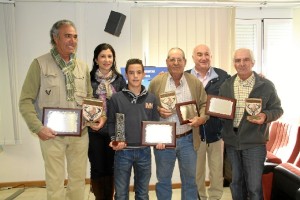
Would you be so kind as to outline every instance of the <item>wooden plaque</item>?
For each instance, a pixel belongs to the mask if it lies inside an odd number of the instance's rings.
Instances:
[[[181,125],[185,124],[190,123],[190,119],[194,118],[195,116],[199,116],[198,106],[197,105],[195,100],[191,101],[179,103],[176,104],[176,109],[179,120]]]
[[[160,99],[161,106],[166,109],[175,113],[176,111],[175,112],[176,99],[176,95],[175,91],[168,91],[170,92],[165,92],[159,95]]]
[[[247,119],[251,120],[252,119],[260,119],[259,115],[258,117],[257,115],[261,112],[262,108],[262,99],[260,98],[246,98],[245,101],[245,108],[246,112],[251,116],[247,116]]]
[[[45,107],[43,109],[43,125],[49,128],[50,128],[56,132],[58,136],[81,136],[82,111],[82,109],[61,108]]]
[[[176,145],[176,122],[150,121],[142,121],[142,140],[141,144],[144,146],[154,146],[160,143],[164,143],[166,147],[175,147]]]
[[[82,110],[82,114],[84,118],[84,125],[86,126],[90,126],[95,123],[96,123],[97,119],[98,121],[102,115],[103,109],[103,101],[102,101],[98,99],[90,98],[92,99],[84,99],[83,101]]]
[[[235,115],[236,99],[229,98],[220,96],[212,95],[207,95],[207,101],[205,113],[208,115],[221,118],[229,119],[233,119]]]

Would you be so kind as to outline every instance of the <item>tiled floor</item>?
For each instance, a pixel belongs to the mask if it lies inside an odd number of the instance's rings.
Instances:
[[[22,193],[13,200],[46,200],[46,189],[44,188],[26,188],[23,193]],[[15,188],[11,189],[5,190],[0,190],[0,200],[4,200],[13,194],[18,191],[19,191],[23,190],[19,188]],[[226,188],[225,186],[223,196],[221,200],[232,200],[230,190],[227,186]],[[93,194],[89,192],[89,185],[86,185],[86,192],[85,199],[83,200],[95,200],[95,199]],[[180,200],[180,194],[181,190],[179,189],[174,189],[173,192],[173,196],[172,200]],[[149,196],[150,194],[150,200],[156,200],[155,191],[150,191]],[[134,199],[134,193],[130,191],[130,195],[129,199]]]

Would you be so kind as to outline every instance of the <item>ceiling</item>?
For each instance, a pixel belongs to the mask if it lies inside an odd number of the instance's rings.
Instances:
[[[191,6],[224,6],[243,7],[282,7],[280,8],[287,7],[299,7],[300,5],[300,1],[298,0],[245,0],[185,0],[187,1],[179,0],[175,0],[171,1],[167,0],[128,0],[127,1],[136,2],[137,4],[152,5],[156,5],[160,4],[160,6],[166,5],[171,6],[178,6],[185,5],[193,7]],[[121,1],[126,1],[126,0],[118,0]]]
[[[157,6],[162,7],[197,7],[201,6],[214,7],[276,7],[280,8],[295,7],[300,7],[300,0],[172,0],[174,1],[166,0],[11,0],[0,0],[2,2],[40,2],[44,1],[63,2],[105,2],[110,3],[108,2],[114,3],[123,2],[134,3],[138,6],[157,7]]]

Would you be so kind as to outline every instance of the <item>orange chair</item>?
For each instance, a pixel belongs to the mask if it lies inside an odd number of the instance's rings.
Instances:
[[[300,142],[298,136],[298,126],[282,122],[276,121],[271,124],[271,125],[269,133],[269,140],[267,144],[267,155],[266,162],[279,164],[283,162],[288,162],[293,163],[295,160],[297,156],[297,149],[300,149],[299,145],[297,147],[297,141],[298,143]]]
[[[267,150],[267,155],[264,169],[264,173],[262,179],[263,190],[264,200],[270,200],[271,196],[273,177],[273,173],[274,169],[278,164],[285,163],[293,163],[298,155],[300,148],[300,143],[299,126],[293,125],[286,123],[276,121],[272,122],[269,133],[269,140],[266,146]]]
[[[298,156],[293,164],[289,163],[283,163],[278,165],[274,170],[273,184],[272,191],[271,199],[274,200],[300,200],[300,153],[298,150]]]

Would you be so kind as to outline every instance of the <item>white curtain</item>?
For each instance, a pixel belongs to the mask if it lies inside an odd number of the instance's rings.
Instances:
[[[211,48],[213,56],[212,65],[224,69],[230,73],[233,72],[231,66],[232,66],[231,57],[234,50],[234,42],[235,8],[161,8],[133,7],[131,10],[131,56],[143,59],[145,65],[150,66],[166,66],[165,60],[166,60],[168,50],[173,47],[179,47],[183,49],[188,60],[186,69],[194,67],[192,59],[192,53],[195,46],[199,44],[206,44]]]
[[[294,9],[293,10],[293,26],[294,36],[294,40],[296,44],[295,47],[296,45],[299,49],[300,47],[300,8],[296,8]]]
[[[17,102],[18,100],[16,88],[17,77],[16,76],[16,46],[15,27],[14,8],[14,4],[10,3],[0,3],[0,62],[1,60],[0,67],[0,78],[1,82],[0,87],[1,96],[0,105],[0,145],[13,144],[20,143],[20,140],[18,128],[18,106]]]
[[[289,82],[293,84],[292,85],[288,84],[287,88],[291,87],[300,85],[299,75],[300,73],[299,61],[300,43],[300,8],[297,8],[293,9],[293,43],[294,45],[290,58],[286,58],[292,60],[293,65],[289,66],[288,72],[289,70],[289,75],[290,79]],[[292,121],[293,121],[297,122],[300,126],[300,108],[299,104],[300,94],[297,90],[293,94],[293,98],[290,99],[294,106],[290,109],[292,114]]]

